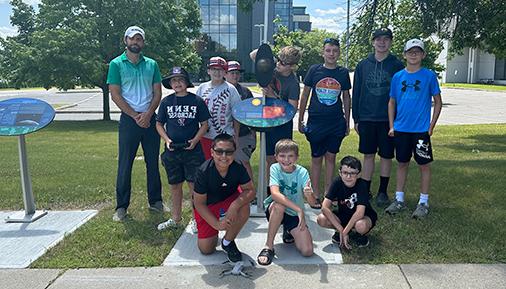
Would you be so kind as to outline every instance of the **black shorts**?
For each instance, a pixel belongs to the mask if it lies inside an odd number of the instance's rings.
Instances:
[[[275,146],[278,141],[282,139],[292,139],[293,137],[293,121],[289,121],[289,122],[283,125],[276,127],[273,128],[269,130],[265,133],[266,141],[266,155],[269,156],[274,156],[275,152]]]
[[[352,216],[352,215],[342,213],[337,210],[333,210],[334,215],[335,215],[339,218],[341,225],[343,228],[346,227],[350,220]],[[372,223],[371,229],[376,225],[377,219],[378,219],[377,214],[374,210],[366,209],[364,216],[366,216],[370,218]]]
[[[281,223],[283,225],[283,229],[286,231],[290,232],[290,231],[298,226],[299,222],[299,217],[297,216],[292,216],[285,213],[284,214],[283,219]],[[267,207],[265,208],[265,212],[267,220],[269,221],[270,214],[269,209],[269,208],[272,203]]]
[[[162,153],[161,157],[162,163],[165,168],[167,175],[168,179],[168,183],[172,185],[181,183],[185,181],[191,182],[195,182],[195,175],[198,168],[205,160],[201,145],[199,142],[193,150],[186,150],[182,149],[173,151],[166,150]]]
[[[429,163],[433,161],[432,148],[430,138],[428,132],[420,133],[415,133],[395,132],[394,141],[395,142],[396,158],[398,162],[409,162],[413,154],[416,162],[420,165],[424,165]]]
[[[324,156],[327,152],[331,153],[336,154],[340,151],[340,147],[345,136],[344,134],[335,132],[337,133],[332,133],[325,136],[317,141],[307,138],[310,144],[311,152],[311,157],[315,158]]]
[[[378,153],[379,156],[386,159],[392,159],[394,156],[394,142],[393,137],[388,136],[389,128],[389,122],[378,122],[362,121],[358,123],[359,141],[359,152],[363,154],[373,154]]]

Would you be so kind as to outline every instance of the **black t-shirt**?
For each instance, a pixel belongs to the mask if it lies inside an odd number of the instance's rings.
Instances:
[[[176,96],[174,93],[166,97],[161,101],[156,120],[165,125],[165,130],[169,138],[175,143],[183,143],[193,138],[199,130],[200,124],[198,123],[208,120],[210,116],[207,106],[201,98],[192,93],[189,93],[185,96]]]
[[[343,182],[339,176],[332,183],[326,196],[325,197],[330,200],[338,203],[338,211],[342,214],[346,215],[350,217],[354,214],[358,205],[362,205],[366,206],[366,210],[365,215],[371,216],[370,215],[375,213],[369,202],[369,195],[366,183],[362,178],[358,179],[354,187],[350,188],[346,186]],[[372,210],[374,213],[370,213]]]
[[[324,67],[323,64],[317,64],[312,66],[311,66],[305,77],[304,82],[305,86],[312,87],[312,94],[308,111],[308,117],[315,119],[317,118],[325,123],[330,124],[334,123],[339,119],[343,117],[343,107],[341,97],[343,91],[351,89],[351,84],[348,69],[338,66],[334,69],[329,69]]]
[[[194,189],[195,193],[202,194],[207,194],[207,205],[215,204],[224,200],[236,192],[238,187],[247,183],[251,180],[244,166],[234,161],[228,169],[227,175],[223,178],[217,170],[213,159],[209,159],[202,164],[197,171],[195,180]]]

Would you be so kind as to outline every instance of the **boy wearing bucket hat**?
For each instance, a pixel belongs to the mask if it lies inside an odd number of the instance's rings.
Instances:
[[[394,138],[396,153],[396,158],[398,162],[395,200],[384,211],[393,215],[406,208],[404,197],[404,191],[410,159],[413,156],[420,169],[421,177],[421,191],[418,204],[411,217],[419,219],[426,217],[429,212],[428,197],[431,174],[430,164],[433,160],[431,137],[442,108],[442,101],[436,74],[432,71],[422,66],[422,61],[426,55],[424,44],[420,39],[411,39],[405,45],[403,54],[407,64],[406,68],[396,73],[392,79],[390,93],[390,98],[388,106],[389,124],[390,128],[389,135]],[[435,102],[431,119],[432,98]]]
[[[388,136],[389,127],[388,118],[388,105],[391,80],[394,74],[404,68],[402,62],[396,57],[390,53],[393,37],[392,31],[388,28],[381,28],[374,31],[372,35],[372,45],[374,49],[374,53],[369,54],[368,57],[359,62],[355,69],[352,99],[352,113],[355,129],[359,135],[359,152],[364,155],[362,178],[367,185],[369,193],[374,172],[376,152],[380,157],[380,182],[376,197],[376,205],[381,206],[386,206],[390,203],[387,193],[392,161],[394,154],[394,147],[393,138]]]
[[[166,88],[174,90],[174,93],[169,95],[162,100],[159,107],[157,119],[156,128],[161,137],[165,142],[164,151],[161,156],[162,163],[165,168],[167,175],[172,197],[172,218],[158,226],[159,231],[168,227],[175,227],[181,222],[181,216],[183,193],[183,182],[186,181],[191,192],[193,189],[193,184],[195,181],[195,175],[198,168],[204,161],[204,157],[200,143],[200,140],[207,131],[208,127],[207,120],[211,117],[206,105],[202,99],[193,93],[187,91],[187,87],[193,87],[188,74],[182,67],[173,67],[167,77],[162,80],[162,84]]]

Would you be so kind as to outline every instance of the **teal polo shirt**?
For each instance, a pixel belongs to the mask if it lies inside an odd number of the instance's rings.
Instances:
[[[119,85],[121,89],[121,95],[130,106],[134,110],[138,112],[144,112],[148,110],[153,97],[153,85],[161,82],[161,75],[158,65],[155,60],[144,56],[141,54],[137,64],[133,64],[128,58],[125,51],[123,54],[117,57],[110,62],[107,78],[107,84]]]

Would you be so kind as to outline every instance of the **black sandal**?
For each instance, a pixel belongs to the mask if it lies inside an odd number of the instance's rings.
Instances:
[[[271,264],[274,257],[275,253],[273,249],[265,248],[263,249],[262,249],[257,258],[257,262],[259,265],[266,266]],[[267,261],[262,263],[259,259],[261,257],[266,257],[267,259]]]
[[[312,205],[310,203],[310,207],[313,209],[321,209],[322,207],[321,202],[319,198],[316,198],[315,203],[316,204]]]
[[[293,236],[288,231],[283,229],[283,232],[282,237],[283,243],[288,244],[294,243],[295,241]]]

